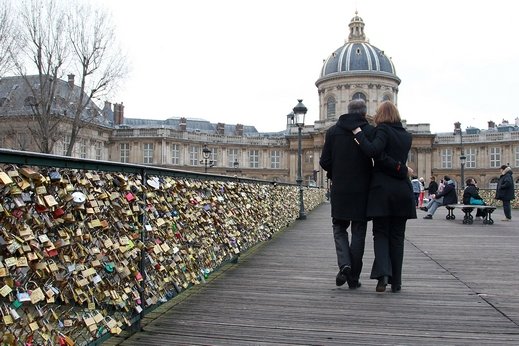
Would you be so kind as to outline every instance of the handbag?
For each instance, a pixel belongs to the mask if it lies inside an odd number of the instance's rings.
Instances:
[[[470,197],[469,204],[472,205],[484,205],[485,203],[482,199],[478,199],[473,197]]]

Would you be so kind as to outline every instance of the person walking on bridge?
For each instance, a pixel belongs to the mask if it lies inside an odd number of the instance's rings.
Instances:
[[[355,143],[351,128],[360,127],[369,135],[373,132],[373,126],[369,125],[366,119],[367,107],[363,99],[357,99],[350,102],[348,106],[348,113],[340,116],[336,124],[327,131],[320,159],[320,166],[327,172],[327,176],[331,181],[331,212],[333,233],[339,271],[336,277],[336,286],[343,286],[347,281],[349,288],[354,289],[361,286],[359,279],[363,264],[362,260],[364,253],[367,224],[366,211],[367,195],[373,163],[371,159],[365,155]],[[351,224],[351,246],[349,241],[348,228]]]
[[[407,175],[413,171],[405,166],[412,143],[412,135],[403,128],[398,110],[392,102],[386,100],[380,104],[373,121],[377,124],[372,141],[362,128],[354,128],[355,139],[363,151],[369,156],[374,158],[373,176],[370,184],[367,211],[367,216],[373,218],[373,230],[375,258],[370,277],[377,280],[376,292],[384,292],[389,282],[393,292],[401,291],[405,233],[407,219],[416,218],[416,203],[412,185]]]

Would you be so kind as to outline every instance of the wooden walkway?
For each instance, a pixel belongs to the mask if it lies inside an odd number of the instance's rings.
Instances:
[[[446,221],[446,208],[439,208],[433,220],[423,220],[424,212],[418,211],[418,219],[409,221],[407,228],[402,292],[375,293],[376,281],[368,279],[373,255],[370,223],[368,230],[364,269],[361,277],[362,287],[356,290],[335,286],[336,262],[330,220],[330,205],[326,203],[309,214],[307,220],[299,221],[270,241],[254,249],[241,258],[238,264],[230,264],[211,276],[207,283],[188,290],[157,309],[143,321],[143,330],[126,339],[122,336],[112,338],[104,344],[109,345],[349,345],[519,345],[519,212],[514,209],[514,220],[508,223],[500,221],[504,213],[499,208],[494,214],[495,225],[483,225],[481,221],[475,221],[473,225],[463,225],[461,210],[454,221]]]

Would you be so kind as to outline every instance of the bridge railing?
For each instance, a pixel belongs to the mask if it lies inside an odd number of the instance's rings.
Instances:
[[[138,328],[140,320],[146,312],[192,286],[201,283],[224,263],[236,260],[240,254],[256,244],[267,240],[294,221],[299,214],[297,185],[176,170],[148,166],[80,159],[0,149],[0,304],[3,320],[0,324],[0,339],[39,344],[96,343],[127,328]],[[305,209],[311,210],[325,199],[324,189],[304,188]]]

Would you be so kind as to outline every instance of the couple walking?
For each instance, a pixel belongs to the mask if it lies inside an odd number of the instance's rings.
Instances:
[[[367,107],[362,99],[350,101],[347,114],[341,115],[336,124],[327,131],[320,162],[321,167],[327,171],[327,176],[331,181],[331,213],[334,239],[339,271],[336,277],[336,285],[341,286],[348,282],[349,288],[354,289],[361,286],[359,279],[363,265],[363,259],[368,218],[373,221],[373,230],[375,258],[370,277],[377,280],[376,292],[384,292],[390,282],[393,293],[400,291],[406,221],[417,216],[412,186],[407,176],[409,168],[405,165],[412,140],[411,135],[403,128],[398,110],[394,104],[388,101],[381,103],[374,117],[376,127],[369,125],[366,119]],[[349,239],[348,229],[351,225],[351,243]]]

